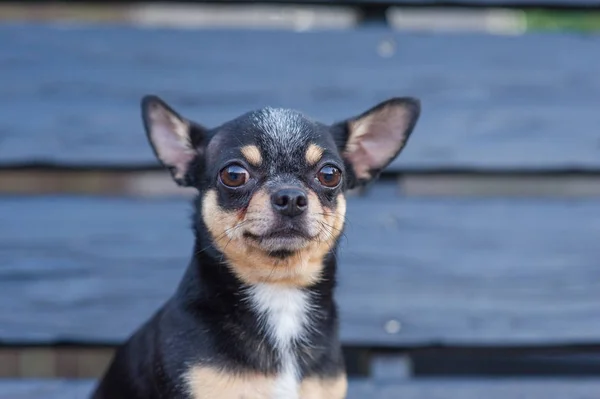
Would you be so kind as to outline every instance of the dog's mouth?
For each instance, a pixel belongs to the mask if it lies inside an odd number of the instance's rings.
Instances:
[[[305,232],[296,228],[283,228],[272,230],[264,234],[259,235],[246,231],[243,235],[261,249],[276,257],[283,257],[288,256],[305,247],[314,237],[310,236]]]

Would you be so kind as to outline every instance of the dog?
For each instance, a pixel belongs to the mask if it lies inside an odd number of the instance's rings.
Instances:
[[[148,139],[157,158],[170,172],[176,184],[197,189],[193,220],[195,243],[190,263],[174,295],[117,350],[107,370],[92,394],[93,399],[149,399],[157,398],[216,399],[341,399],[347,396],[347,380],[338,331],[338,319],[334,296],[338,239],[344,228],[347,190],[364,186],[378,177],[382,171],[403,149],[420,116],[420,100],[409,97],[390,98],[357,116],[332,124],[320,123],[295,110],[266,108],[249,112],[215,128],[207,128],[182,116],[157,96],[149,95],[141,99],[142,116]]]

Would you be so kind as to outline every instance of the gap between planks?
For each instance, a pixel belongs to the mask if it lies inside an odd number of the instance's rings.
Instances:
[[[436,377],[455,378],[524,377],[597,377],[600,369],[600,353],[597,346],[586,348],[522,348],[518,350],[506,348],[485,348],[466,350],[458,348],[416,349],[411,350],[397,348],[388,350],[343,346],[347,372],[350,378],[367,378],[378,383],[386,383]],[[113,345],[80,345],[73,344],[65,346],[42,345],[28,346],[0,346],[0,379],[13,378],[98,378],[103,374],[113,357],[117,347]]]
[[[396,195],[407,197],[523,197],[600,198],[600,174],[566,174],[472,173],[429,173],[409,172],[400,174],[391,174],[383,176],[381,180],[388,183],[386,187],[391,187]],[[166,171],[160,170],[84,170],[35,168],[33,169],[8,169],[0,170],[0,195],[98,195],[148,197],[193,197],[195,190],[176,186]]]
[[[131,4],[106,4],[99,1],[85,4],[3,2],[0,6],[0,21],[52,22],[62,24],[123,24],[146,28],[165,27],[183,29],[203,29],[226,28],[291,30],[299,32],[324,29],[351,29],[374,22],[384,24],[395,30],[456,33],[461,32],[477,32],[495,35],[520,35],[530,31],[600,31],[599,11],[591,9],[585,0],[570,4],[568,9],[557,11],[541,3],[532,9],[531,4],[504,2],[481,4],[471,1],[440,4],[424,2],[420,4],[393,0],[378,2],[364,1],[321,2],[317,1],[297,2],[266,1],[258,4],[239,2],[230,4],[181,2],[177,3],[162,2]],[[391,56],[393,48],[385,44],[379,51],[382,56]]]
[[[0,5],[0,21],[40,21],[60,23],[74,23],[97,24],[117,23],[142,27],[168,27],[182,29],[236,28],[249,29],[278,29],[300,31],[319,29],[347,29],[355,27],[360,22],[360,12],[355,8],[347,5],[325,4],[298,4],[294,3],[282,4],[194,4],[161,2],[155,3],[125,4],[104,4],[100,2],[85,4],[24,4],[14,2]]]

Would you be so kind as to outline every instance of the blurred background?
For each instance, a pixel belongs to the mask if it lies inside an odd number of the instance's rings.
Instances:
[[[422,117],[404,152],[369,189],[352,194],[340,258],[338,301],[341,313],[341,332],[350,378],[350,398],[470,399],[531,398],[600,399],[600,2],[596,0],[285,0],[261,3],[216,1],[206,2],[0,2],[0,399],[85,398],[114,351],[174,290],[192,253],[190,192],[176,187],[154,158],[142,128],[138,101],[145,94],[158,94],[184,115],[212,127],[251,109],[267,106],[296,108],[324,122],[334,122],[359,113],[391,96],[416,96],[422,100]]]

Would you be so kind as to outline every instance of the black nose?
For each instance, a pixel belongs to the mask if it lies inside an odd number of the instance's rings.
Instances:
[[[284,215],[292,217],[302,214],[306,209],[308,204],[308,200],[305,192],[300,189],[289,188],[285,189],[282,189],[272,194],[271,199],[272,205],[275,210]]]

